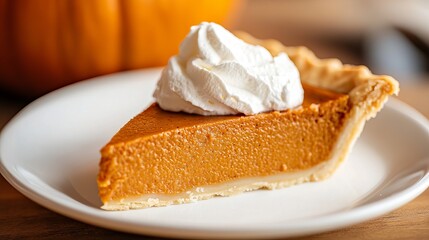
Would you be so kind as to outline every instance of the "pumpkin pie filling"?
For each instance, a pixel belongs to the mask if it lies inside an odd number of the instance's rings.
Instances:
[[[177,200],[180,194],[190,195],[207,194],[214,190],[216,195],[230,195],[238,189],[229,189],[225,192],[219,192],[216,185],[229,185],[239,178],[245,186],[245,178],[253,182],[268,181],[263,177],[281,175],[295,173],[312,168],[328,160],[339,136],[339,131],[346,123],[351,106],[348,95],[336,93],[304,85],[305,92],[304,105],[298,109],[247,116],[205,116],[164,111],[154,104],[126,124],[102,151],[103,156],[99,178],[100,194],[103,202],[120,202],[125,199],[150,198],[159,204],[160,199],[167,201]],[[244,190],[252,190],[256,188],[271,188],[267,185],[262,186],[247,186]]]

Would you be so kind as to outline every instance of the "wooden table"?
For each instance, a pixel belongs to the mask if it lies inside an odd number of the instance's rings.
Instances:
[[[152,239],[152,237],[132,235],[104,229],[85,224],[68,218],[46,209],[26,198],[11,186],[4,178],[0,176],[0,239],[24,239],[28,238],[35,239]],[[413,239],[429,239],[429,189],[411,202],[399,209],[391,213],[377,219],[340,230],[322,234],[306,237],[300,239]],[[429,81],[402,87],[399,99],[413,106],[429,118]],[[27,103],[0,97],[0,128],[2,128],[9,119]]]

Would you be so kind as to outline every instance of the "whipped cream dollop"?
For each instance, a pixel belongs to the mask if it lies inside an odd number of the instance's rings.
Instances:
[[[284,110],[298,107],[303,103],[304,94],[297,68],[285,53],[281,53],[273,57],[267,49],[246,43],[218,24],[204,22],[199,25],[192,27],[190,32],[181,44],[178,55],[172,57],[163,71],[154,94],[157,102],[162,109],[177,112],[181,111],[191,113],[205,115],[226,115],[242,113],[248,115],[275,110]]]

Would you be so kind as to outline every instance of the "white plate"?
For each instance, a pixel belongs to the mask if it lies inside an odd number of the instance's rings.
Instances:
[[[12,185],[30,199],[58,213],[94,225],[127,232],[175,237],[231,238],[235,237],[250,238],[296,236],[312,234],[340,228],[374,218],[393,210],[410,201],[424,191],[429,186],[429,125],[426,119],[409,107],[396,100],[391,100],[379,115],[368,123],[350,156],[331,178],[322,182],[305,184],[285,189],[270,191],[257,191],[226,198],[217,198],[196,203],[159,208],[117,212],[110,212],[99,209],[100,203],[97,194],[96,178],[99,159],[99,150],[123,124],[150,104],[156,81],[160,73],[159,69],[149,69],[106,76],[75,84],[53,92],[33,102],[18,114],[4,129],[0,137],[1,172]]]

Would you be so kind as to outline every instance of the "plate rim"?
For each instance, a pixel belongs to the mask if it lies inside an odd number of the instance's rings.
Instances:
[[[280,223],[269,226],[258,227],[250,229],[235,226],[230,229],[223,227],[222,228],[200,227],[196,229],[189,226],[176,226],[169,224],[158,224],[127,222],[103,215],[104,212],[98,212],[83,203],[73,204],[48,197],[32,189],[6,168],[5,161],[2,156],[2,148],[6,133],[12,129],[16,122],[39,104],[44,103],[46,99],[54,97],[71,88],[78,88],[97,81],[106,81],[110,78],[114,79],[129,74],[140,74],[144,75],[158,72],[162,68],[149,68],[122,72],[96,77],[63,87],[41,97],[28,104],[7,122],[0,133],[0,172],[6,180],[11,185],[26,197],[40,205],[64,216],[89,224],[104,228],[125,232],[139,234],[145,234],[168,237],[215,238],[233,238],[286,237],[295,237],[324,232],[345,227],[375,218],[392,211],[402,206],[415,198],[429,187],[429,174],[427,173],[414,184],[394,194],[371,203],[356,207],[344,212],[334,213],[319,217],[296,224],[300,227],[290,225],[286,227]],[[395,98],[390,98],[386,106],[403,115],[410,120],[426,129],[425,133],[429,135],[429,122],[427,118],[410,106]],[[322,221],[323,223],[315,224]]]

